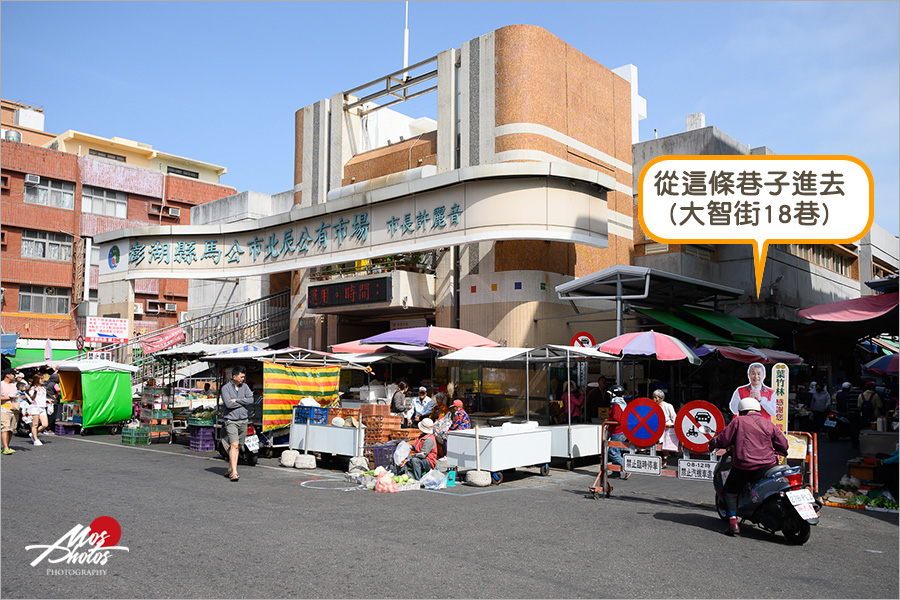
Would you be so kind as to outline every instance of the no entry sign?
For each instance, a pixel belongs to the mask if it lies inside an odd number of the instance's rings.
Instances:
[[[665,418],[662,408],[654,401],[648,398],[639,398],[630,402],[625,409],[622,416],[625,437],[634,445],[640,447],[648,447],[657,443],[663,434],[665,427]]]
[[[702,433],[700,429],[704,425],[715,432],[721,431],[724,427],[724,420],[722,414],[716,406],[706,401],[692,401],[681,408],[676,417],[674,429],[678,438],[685,447],[694,452],[707,452],[709,442],[715,434]]]

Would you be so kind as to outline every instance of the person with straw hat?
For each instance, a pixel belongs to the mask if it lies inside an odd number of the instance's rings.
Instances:
[[[434,424],[432,420],[426,417],[418,423],[418,428],[423,433],[415,440],[409,457],[400,463],[399,467],[404,467],[411,468],[413,478],[418,481],[428,472],[436,467],[437,459],[437,443],[433,431]]]

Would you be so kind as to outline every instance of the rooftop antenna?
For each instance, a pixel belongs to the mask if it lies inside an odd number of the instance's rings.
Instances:
[[[408,64],[408,51],[409,41],[408,18],[408,7],[409,3],[407,0],[405,3],[405,22],[404,35],[403,58],[403,66],[404,70],[407,68]],[[408,73],[404,71],[403,78],[405,82],[408,78]]]

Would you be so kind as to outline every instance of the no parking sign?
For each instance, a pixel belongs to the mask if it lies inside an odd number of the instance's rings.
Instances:
[[[663,434],[665,427],[665,418],[662,408],[654,401],[648,398],[638,398],[628,404],[622,414],[622,422],[625,436],[634,445],[640,447],[648,447],[657,443]]]
[[[708,448],[708,442],[714,437],[715,433],[721,431],[724,427],[724,419],[717,406],[705,401],[692,401],[681,408],[676,417],[674,429],[678,438],[685,447],[696,452],[706,452]],[[704,425],[715,432],[711,434],[701,432],[701,426]]]

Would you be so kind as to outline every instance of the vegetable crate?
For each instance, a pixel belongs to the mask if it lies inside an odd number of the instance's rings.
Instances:
[[[215,419],[205,419],[190,417],[188,420],[188,426],[207,427],[215,427]]]
[[[127,428],[127,427],[122,430],[121,442],[123,445],[138,446],[150,445],[150,433],[149,429],[144,427],[132,428]]]
[[[161,410],[145,408],[140,409],[140,417],[143,419],[155,420],[158,419],[171,419],[173,415],[172,411],[168,410]]]
[[[329,413],[329,409],[324,407],[313,407],[297,406],[295,409],[295,413],[294,422],[300,424],[305,424],[308,420],[310,424],[326,424]]]
[[[386,468],[391,465],[394,452],[396,448],[397,442],[391,442],[393,443],[379,444],[368,446],[366,446],[367,452],[371,450],[370,468],[374,469],[381,466]]]

